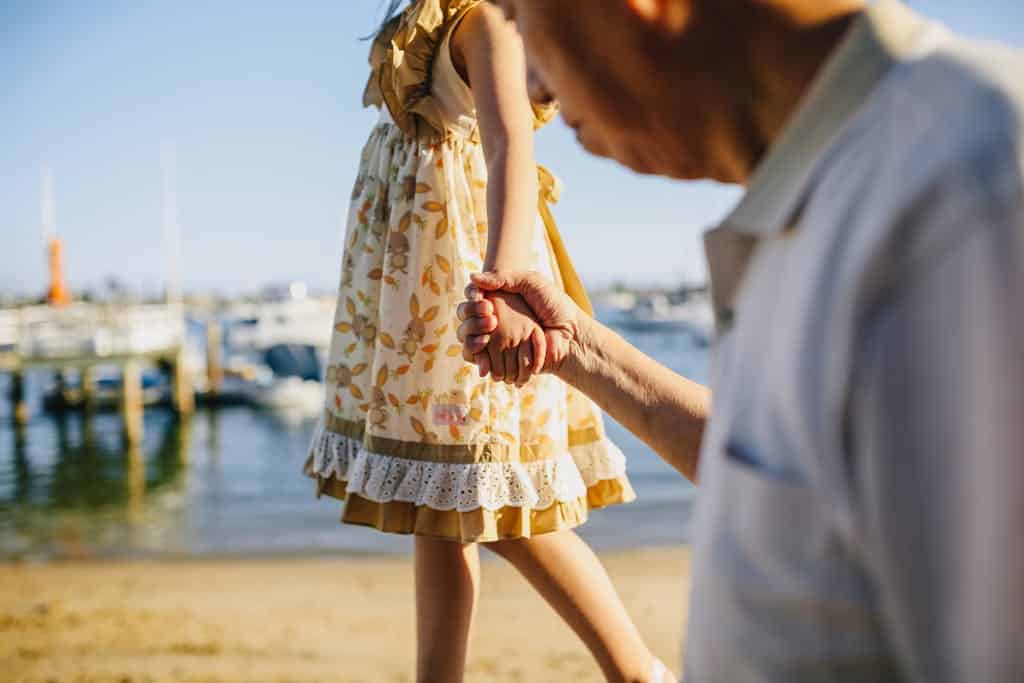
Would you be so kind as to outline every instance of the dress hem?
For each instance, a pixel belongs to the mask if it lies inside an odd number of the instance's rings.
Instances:
[[[583,451],[582,458],[594,458],[594,448],[606,458],[616,456],[614,465],[605,464],[603,477],[590,470],[589,482],[584,483],[578,471],[574,472],[577,483],[563,490],[577,491],[576,495],[560,496],[543,506],[537,505],[538,495],[515,503],[507,501],[500,505],[489,507],[482,504],[445,509],[415,500],[402,500],[365,491],[365,482],[351,482],[347,474],[360,457],[386,457],[366,453],[356,440],[327,432],[306,460],[303,473],[316,481],[316,494],[318,498],[324,495],[344,502],[344,508],[340,519],[342,523],[371,527],[389,533],[418,535],[468,543],[522,538],[576,528],[587,521],[590,510],[633,501],[636,495],[624,471],[618,472],[624,460],[616,447],[605,439],[591,444],[573,447],[569,451]],[[345,455],[330,463],[323,458],[325,441]],[[347,461],[341,472],[335,468]],[[545,497],[551,499],[553,494],[547,491]],[[571,452],[566,459],[572,460]]]
[[[573,529],[588,521],[590,510],[632,502],[637,497],[626,477],[601,481],[589,488],[584,496],[569,502],[559,501],[544,509],[508,506],[493,511],[482,507],[470,511],[442,510],[400,501],[376,502],[345,490],[345,481],[337,480],[313,476],[317,481],[318,496],[323,495],[345,502],[339,522],[346,524],[369,527],[388,533],[423,536],[465,543],[483,543],[522,538]]]

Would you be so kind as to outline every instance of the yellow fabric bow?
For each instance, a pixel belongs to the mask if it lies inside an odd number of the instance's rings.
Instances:
[[[538,165],[539,212],[546,229],[547,238],[555,258],[565,291],[580,308],[590,316],[594,314],[593,308],[582,282],[569,256],[550,208],[550,204],[558,203],[561,191],[561,182],[551,171],[542,165]]]

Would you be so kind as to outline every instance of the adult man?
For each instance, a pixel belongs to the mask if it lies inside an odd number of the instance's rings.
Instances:
[[[583,390],[689,477],[701,473],[686,662],[686,681],[906,680],[935,682],[1024,680],[1024,346],[1023,57],[1010,50],[963,41],[892,0],[868,7],[851,0],[627,0],[506,0],[501,3],[520,29],[538,81],[557,97],[584,147],[643,172],[745,183],[749,192],[734,213],[705,239],[718,327],[710,393],[653,362],[576,308],[563,294],[530,273],[480,275],[460,310],[467,359],[486,351],[495,322],[480,289],[522,292],[548,335],[547,369]]]

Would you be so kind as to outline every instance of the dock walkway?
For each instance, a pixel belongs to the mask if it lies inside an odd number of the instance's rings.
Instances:
[[[24,372],[36,368],[52,369],[60,376],[65,370],[76,369],[83,373],[82,389],[87,401],[90,393],[89,373],[94,366],[120,366],[123,378],[121,407],[129,440],[142,439],[142,415],[141,364],[158,362],[170,367],[175,409],[180,413],[192,413],[194,397],[184,358],[185,328],[182,304],[152,304],[130,305],[77,303],[65,307],[33,306],[0,310],[0,371],[12,374],[12,400],[16,422],[23,423],[29,419],[24,397]]]

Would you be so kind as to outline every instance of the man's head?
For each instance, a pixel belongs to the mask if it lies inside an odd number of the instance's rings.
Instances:
[[[566,122],[576,130],[580,143],[591,153],[615,159],[636,171],[687,179],[709,178],[729,182],[742,182],[766,145],[766,127],[771,127],[770,115],[761,120],[757,111],[760,97],[769,102],[761,87],[772,87],[771,79],[760,78],[765,53],[778,52],[770,37],[774,27],[786,39],[785,29],[819,17],[860,9],[861,0],[588,0],[579,3],[560,0],[494,0],[517,25],[526,47],[535,97],[543,97],[545,90],[559,99]]]

